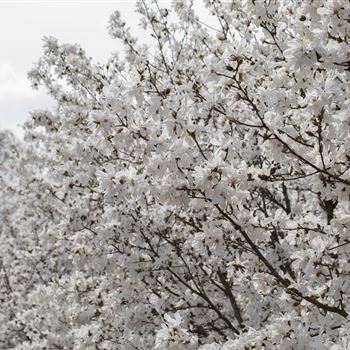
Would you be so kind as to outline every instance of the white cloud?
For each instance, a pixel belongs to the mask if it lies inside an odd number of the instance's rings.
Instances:
[[[18,96],[27,97],[33,97],[36,93],[31,89],[30,84],[26,77],[22,74],[17,73],[12,65],[8,63],[0,63],[0,103],[1,103],[12,98],[17,98]]]
[[[109,15],[117,8],[124,8],[129,11],[134,7],[134,3],[106,3],[102,2],[88,3],[77,3],[73,2],[61,3],[56,1],[34,2],[0,2],[0,48],[0,128],[11,129],[20,134],[20,128],[16,125],[24,123],[32,110],[51,106],[55,103],[46,94],[44,88],[37,91],[32,90],[25,74],[42,54],[42,38],[46,35],[52,35],[58,38],[60,42],[79,43],[87,52],[88,56],[92,56],[99,61],[104,62],[111,51],[120,49],[121,45],[117,43],[108,36],[107,26]]]
[[[46,108],[52,105],[53,103],[49,96],[47,96],[43,90],[34,91],[31,87],[29,82],[25,74],[17,72],[11,64],[7,63],[0,63],[0,128],[13,129],[17,134],[21,134],[21,129],[19,125],[24,123],[29,116],[29,112],[37,108]]]

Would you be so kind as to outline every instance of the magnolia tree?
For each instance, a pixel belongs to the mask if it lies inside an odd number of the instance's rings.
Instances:
[[[147,45],[139,44],[117,11],[110,18],[109,33],[125,45],[125,54],[120,58],[116,53],[103,65],[93,63],[78,45],[61,44],[54,38],[46,38],[42,57],[29,74],[33,87],[44,86],[56,101],[54,110],[36,110],[27,123],[24,143],[16,142],[11,134],[1,133],[1,278],[0,349],[131,349],[189,349],[212,350],[247,349],[350,349],[350,275],[350,150],[349,122],[350,104],[350,5],[345,1],[233,1],[206,0],[205,5],[218,25],[212,27],[200,20],[189,1],[174,1],[169,9],[143,0],[136,5],[141,27],[154,39]]]

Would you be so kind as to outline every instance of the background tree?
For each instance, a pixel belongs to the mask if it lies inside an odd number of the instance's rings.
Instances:
[[[3,308],[1,341],[4,349],[265,349],[346,349],[349,345],[349,252],[350,185],[349,130],[349,5],[345,2],[282,1],[238,1],[234,2],[206,1],[206,6],[217,21],[219,29],[214,29],[201,22],[193,11],[191,2],[173,2],[171,8],[161,8],[159,4],[142,1],[137,4],[142,26],[154,38],[153,45],[139,45],[117,11],[111,16],[109,32],[125,44],[125,58],[113,53],[106,65],[94,64],[78,45],[59,44],[55,38],[45,38],[44,55],[29,74],[34,86],[44,85],[58,103],[53,111],[35,111],[26,126],[26,140],[16,153],[7,152],[6,166],[2,166],[2,234]]]

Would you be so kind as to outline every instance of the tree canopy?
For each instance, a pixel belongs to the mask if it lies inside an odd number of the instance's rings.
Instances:
[[[35,110],[26,123],[24,141],[19,141],[9,132],[0,132],[0,275],[0,348],[18,350],[39,349],[109,350],[183,349],[214,350],[245,349],[349,349],[350,343],[350,250],[350,118],[350,7],[347,1],[278,0],[274,1],[239,0],[235,1],[205,0],[205,5],[218,24],[215,28],[198,19],[191,1],[174,1],[165,8],[163,3],[140,1],[136,6],[141,26],[153,41],[140,45],[118,11],[111,15],[109,34],[124,44],[125,54],[112,53],[106,64],[94,63],[79,45],[63,44],[53,37],[45,38],[43,55],[28,74],[34,87],[44,86],[57,103],[52,110]]]

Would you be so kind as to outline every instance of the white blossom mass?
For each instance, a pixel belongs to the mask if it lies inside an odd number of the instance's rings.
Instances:
[[[141,45],[118,11],[111,15],[108,29],[111,36],[124,44],[125,52],[113,53],[105,64],[94,63],[79,45],[62,43],[54,37],[46,37],[42,56],[29,73],[33,88],[44,87],[56,102],[53,109],[33,111],[26,123],[24,141],[7,131],[0,132],[0,349],[29,350],[146,350],[150,349],[173,350],[317,349],[350,350],[350,5],[348,1],[278,0],[204,0],[205,5],[217,24],[216,28],[199,19],[191,1],[174,1],[166,4],[142,0],[136,6],[141,26],[153,41]]]

